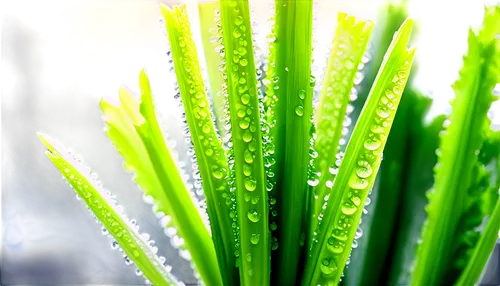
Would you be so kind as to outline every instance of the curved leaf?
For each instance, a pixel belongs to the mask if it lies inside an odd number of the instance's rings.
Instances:
[[[339,140],[343,137],[344,122],[358,67],[365,52],[373,29],[373,23],[369,21],[359,21],[353,16],[349,16],[344,13],[338,13],[337,27],[323,83],[318,106],[315,113],[316,133],[316,138],[314,147],[317,153],[317,157],[314,161],[316,171],[321,174],[314,190],[314,196],[311,200],[311,211],[310,236],[312,236],[318,221],[318,216],[325,201],[325,196],[329,196],[335,177],[331,170],[335,169],[336,156],[339,145]]]
[[[468,40],[469,46],[459,78],[453,86],[456,96],[452,104],[453,110],[450,117],[450,124],[442,136],[441,140],[438,163],[435,169],[435,183],[433,191],[429,193],[429,203],[426,209],[428,216],[422,232],[422,243],[417,250],[417,257],[411,283],[415,285],[452,283],[457,279],[456,275],[448,276],[454,265],[453,259],[462,239],[473,239],[468,232],[481,222],[482,217],[477,216],[478,212],[468,215],[470,207],[474,207],[474,201],[479,198],[477,189],[469,189],[474,185],[476,165],[479,164],[477,155],[484,140],[483,127],[487,118],[487,112],[494,99],[492,93],[495,86],[500,80],[500,56],[499,41],[496,36],[500,30],[500,7],[491,7],[486,9],[484,25],[482,30],[478,33],[470,30]]]
[[[114,204],[110,196],[102,191],[95,180],[91,178],[90,172],[78,164],[63,146],[48,136],[39,133],[38,135],[47,148],[46,154],[54,164],[61,172],[96,217],[110,233],[115,239],[128,257],[133,260],[143,275],[153,283],[157,285],[178,285],[180,282],[167,271],[153,249],[148,244]]]
[[[175,6],[172,10],[161,4],[161,11],[165,20],[166,28],[172,52],[172,56],[186,118],[194,148],[203,188],[207,201],[207,209],[211,223],[212,237],[217,252],[221,275],[226,285],[238,284],[238,280],[235,259],[235,239],[233,221],[235,221],[232,197],[229,186],[229,168],[225,152],[218,137],[211,117],[210,106],[205,90],[196,48],[191,33],[188,16],[185,6]]]
[[[126,168],[136,173],[136,180],[147,195],[152,197],[157,212],[162,212],[171,217],[171,224],[176,227],[179,234],[184,240],[185,247],[189,251],[193,261],[203,280],[207,283],[221,283],[215,250],[208,231],[201,218],[199,210],[193,202],[182,178],[166,144],[156,118],[149,81],[145,72],[141,71],[139,81],[141,92],[141,98],[139,102],[131,95],[122,88],[120,95],[121,104],[116,106],[105,100],[101,100],[101,106],[108,125],[107,133],[124,159]]]
[[[328,202],[323,220],[319,227],[319,235],[313,238],[313,243],[307,263],[304,278],[302,283],[306,285],[329,284],[337,284],[340,279],[348,258],[357,227],[361,217],[363,207],[369,191],[372,187],[381,162],[382,153],[403,91],[408,78],[415,51],[415,49],[406,50],[413,22],[409,19],[401,26],[387,52],[386,56],[369,95],[367,103],[362,110],[360,118],[355,127],[348,145]]]

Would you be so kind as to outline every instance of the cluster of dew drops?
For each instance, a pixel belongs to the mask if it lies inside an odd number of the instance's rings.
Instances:
[[[317,26],[320,20],[314,14],[313,23],[313,39],[312,78],[311,83],[315,80],[314,90],[316,93],[320,92],[322,85],[322,80],[325,73],[325,67],[332,48],[334,33],[331,33],[324,53],[318,52],[319,48],[319,42],[315,36],[319,32]],[[321,173],[316,171],[314,161],[318,155],[317,151],[314,148],[316,136],[314,125],[314,112],[318,104],[318,99],[317,95],[313,101],[313,116],[312,120],[310,146],[309,150],[310,160],[307,184],[312,187],[317,187],[320,181]],[[354,109],[353,105],[348,104],[342,130],[342,137],[339,141],[339,151],[336,155],[336,160],[335,165],[329,168],[329,172],[335,177],[338,173],[344,154],[341,150],[346,143],[346,138],[349,132],[349,126],[353,123],[350,115]],[[365,76],[361,71],[371,58],[370,53],[367,51],[362,57],[361,62],[357,68],[358,70],[354,79],[354,86],[359,85]],[[323,199],[322,209],[318,217],[318,230],[320,228],[328,202],[330,196],[328,193]],[[363,236],[363,230],[358,226],[351,246],[353,250],[358,247],[358,240]],[[330,261],[325,262],[323,261],[319,267],[324,274],[333,272],[329,265]],[[349,99],[351,103],[356,100],[358,94],[357,89],[353,86]],[[334,179],[325,182],[326,187],[331,190],[334,183]],[[318,242],[317,239],[318,232],[313,232],[313,243]],[[297,116],[303,116],[299,105],[296,110]],[[365,208],[371,203],[371,199],[368,197],[365,202]],[[305,235],[306,234],[302,233],[300,242],[304,245]],[[350,263],[351,253],[350,253],[346,262],[346,269]],[[314,8],[315,14],[317,10],[317,1],[315,1]],[[368,210],[363,207],[363,214],[367,214]],[[321,199],[315,194],[314,199]],[[302,98],[299,91],[299,98]],[[360,219],[360,226],[363,220]],[[343,272],[340,281],[344,276]],[[370,43],[367,48],[370,49]],[[352,65],[352,62],[347,63]],[[371,189],[368,194],[371,194]],[[354,67],[348,67],[349,69]]]
[[[209,225],[208,216],[206,212],[206,203],[202,198],[199,202],[196,196],[203,197],[203,191],[200,174],[197,165],[197,161],[191,139],[185,111],[181,100],[179,87],[175,75],[172,55],[169,48],[168,38],[163,17],[159,17],[158,21],[166,46],[166,67],[170,77],[174,92],[173,99],[176,106],[178,118],[182,133],[185,137],[185,142],[187,146],[187,154],[190,158],[192,164],[194,184],[188,183],[189,175],[186,174],[183,168],[187,164],[183,161],[179,161],[179,166],[187,185],[188,189],[194,188],[192,195],[193,200],[200,206],[202,216],[208,227]],[[319,18],[314,14],[313,23],[313,62],[311,83],[317,93],[321,87],[321,80],[325,70],[324,65],[328,53],[323,54],[316,52],[320,44],[316,36],[319,32]],[[264,53],[263,49],[258,42],[260,38],[259,24],[255,18],[255,12],[252,7],[251,12],[252,16],[253,40],[257,71],[257,79],[260,79],[262,72],[260,68],[260,61],[259,57]],[[172,246],[180,248],[183,244],[183,239],[176,235],[175,227],[170,226],[170,217],[160,212],[155,212],[160,220],[160,224],[164,227],[166,233],[171,239]],[[229,156],[229,167],[234,168],[234,158],[230,151],[232,147],[230,117],[226,116],[225,120],[223,141]],[[268,44],[272,44],[276,40],[276,36],[273,32],[275,22],[274,18],[275,10],[274,1],[272,0],[270,9],[271,15],[266,20],[266,24],[270,30],[265,35],[264,39]],[[312,186],[317,185],[316,181],[320,174],[314,172],[310,172],[311,175],[308,184]],[[225,67],[223,46],[219,46],[218,51],[222,58],[219,69],[223,72]],[[153,248],[155,254],[158,250],[154,245],[154,241],[149,240],[149,234],[145,233],[140,236],[150,242],[147,243]],[[312,146],[314,145],[314,132],[311,140],[310,155],[312,161],[317,155]],[[260,107],[263,112],[263,97],[260,87],[260,83],[258,80],[258,92]],[[191,25],[191,30],[197,46],[199,42],[196,28]],[[227,85],[223,83],[223,89],[217,96],[224,96],[227,100]],[[113,238],[110,247],[114,250],[122,250]],[[190,261],[190,253],[186,250],[181,250],[181,256]],[[276,210],[271,209],[275,203],[275,199],[270,197],[271,214],[276,217]],[[295,110],[298,117],[303,115],[303,107],[297,106]],[[251,235],[251,242],[257,244],[259,240],[257,234]],[[144,201],[154,204],[153,198],[144,194]],[[208,92],[208,86],[205,74],[202,72],[205,85],[205,92]],[[298,95],[301,100],[305,99],[305,91],[299,91]],[[349,125],[350,120],[346,119],[344,124],[346,128],[343,131],[343,136],[347,134],[345,130]],[[269,136],[265,136],[264,144],[272,145]],[[130,222],[138,232],[139,227],[133,218]],[[133,263],[124,253],[125,262],[128,266]],[[174,152],[175,141],[169,140],[168,144]],[[362,80],[362,73],[357,73],[356,84]],[[356,234],[356,239],[360,238],[363,231],[359,228]],[[261,118],[264,128],[270,128],[266,124],[264,115]],[[103,226],[102,231],[103,235],[110,237],[109,233]],[[213,123],[216,120],[212,108],[210,108],[211,116]],[[277,241],[273,237],[273,250],[278,247]],[[264,60],[264,70],[268,69],[269,61]],[[231,199],[234,203],[234,182],[231,191],[232,195]],[[338,156],[337,167],[339,166],[342,156],[341,152]],[[355,100],[356,94],[354,89],[350,99]],[[318,8],[316,0],[314,6],[314,13],[316,14]],[[367,53],[363,59],[363,64],[369,60]],[[233,219],[236,219],[236,214],[235,209],[231,212]],[[277,228],[274,222],[270,225],[273,231]],[[238,226],[233,224],[235,233],[238,233]],[[355,240],[352,245],[353,249],[357,247],[357,241]],[[160,261],[164,264],[165,258],[160,256]],[[136,269],[136,275],[143,275],[140,271]],[[341,138],[341,145],[345,144],[345,139]],[[272,150],[269,154],[263,154],[269,158],[272,154]],[[165,266],[169,273],[171,269],[171,266]],[[207,97],[211,107],[212,103],[210,97]],[[318,102],[316,97],[313,104],[317,105]],[[218,25],[220,30],[220,18],[218,18]],[[217,12],[216,17],[220,17],[220,12]],[[201,58],[200,63],[203,67],[203,61]],[[325,205],[328,198],[324,197]],[[269,191],[274,186],[268,186]],[[338,171],[337,168],[333,168],[334,172]],[[370,202],[368,197],[366,205]],[[218,30],[219,36],[222,31]],[[252,216],[249,213],[249,220]],[[221,41],[219,37],[216,41]],[[275,86],[276,90],[280,86]],[[231,178],[233,182],[235,178]]]
[[[326,60],[329,52],[323,53],[318,52],[320,45],[317,36],[319,32],[319,19],[317,15],[318,6],[315,0],[313,11],[313,43],[311,83],[317,93],[321,88],[321,81],[324,74]],[[166,54],[167,60],[167,67],[173,79],[174,93],[174,101],[177,107],[182,132],[186,137],[185,143],[189,145],[187,154],[191,157],[192,163],[196,165],[196,156],[189,137],[189,131],[175,75],[171,53],[167,50]],[[262,72],[260,68],[260,57],[263,53],[263,49],[258,42],[260,38],[260,24],[256,21],[252,3],[250,1],[251,6],[253,46],[257,72],[257,82],[259,102],[261,111],[264,110],[260,79]],[[225,148],[228,153],[228,157],[230,172],[231,199],[234,203],[234,157],[232,153],[231,124],[229,114],[226,114],[222,140]],[[220,11],[216,11],[215,17],[218,29],[214,32],[215,36],[209,40],[220,44],[215,48],[221,57],[219,71],[223,74],[223,78],[228,79],[225,70],[225,50],[222,44]],[[269,30],[263,38],[271,47],[276,40],[274,32],[275,20],[275,2],[271,0],[270,15],[266,20],[266,24]],[[342,132],[344,136],[349,132],[347,128],[352,123],[349,115],[354,108],[350,104]],[[201,188],[201,181],[195,165],[193,177],[200,181],[195,181],[195,187],[199,196],[203,195]],[[316,186],[320,174],[311,170],[308,182],[309,186]],[[228,110],[227,85],[224,81],[222,90],[215,95],[224,97],[226,105],[224,109]],[[235,203],[230,215],[234,221],[232,230],[237,234],[238,230]],[[313,131],[310,143],[310,150],[311,164],[317,154],[313,147],[315,135]],[[337,156],[336,168],[330,168],[333,173],[337,172],[343,155],[341,151]],[[276,200],[270,196],[270,212],[273,217],[277,215],[276,210],[272,210]],[[362,235],[362,230],[358,228],[352,247],[357,248],[357,241]],[[361,70],[370,59],[370,55],[366,53],[358,69]],[[266,164],[267,170],[272,165],[272,151],[263,156],[271,163]],[[303,106],[299,105],[295,109],[296,116],[304,116]],[[161,17],[158,24],[162,27],[162,32],[168,48],[168,41]],[[359,84],[362,80],[364,75],[360,72],[356,72],[355,84]],[[261,122],[264,129],[274,126],[272,121],[268,126],[262,113]],[[257,244],[259,240],[259,234],[252,234],[250,239],[253,244]],[[263,70],[267,71],[270,65],[275,64],[265,58]],[[258,220],[259,214],[249,213],[248,218],[252,221]],[[307,92],[300,90],[298,94],[299,99],[303,101]],[[354,88],[350,96],[351,102],[357,98],[357,92]],[[197,29],[192,26],[192,31],[195,38],[195,43],[198,44]],[[279,79],[273,77],[274,89],[279,89]],[[269,136],[264,136],[264,149],[266,144],[272,146]],[[272,250],[277,249],[278,245],[277,239],[273,237]],[[235,255],[239,256],[239,243],[236,239],[236,250]],[[203,74],[205,81],[205,92],[209,91],[204,72]],[[270,226],[273,231],[277,228],[276,223],[272,222]],[[331,188],[334,182],[328,181],[326,186]],[[344,145],[346,141],[343,137],[340,141],[340,145]],[[317,107],[318,101],[316,96],[313,103]],[[301,243],[304,242],[305,235],[301,235]],[[327,50],[331,50],[331,44],[328,44]],[[267,177],[271,177],[269,171],[266,171]],[[215,118],[212,112],[212,119],[215,123]],[[366,205],[371,203],[368,197]],[[273,185],[269,185],[268,190],[272,189]],[[244,67],[247,61],[241,63]],[[269,130],[263,130],[265,135]],[[325,209],[328,196],[325,199]],[[204,65],[202,59],[200,64]],[[321,213],[318,220],[322,218]],[[363,213],[367,213],[366,208]]]
[[[123,206],[117,204],[116,196],[111,194],[108,190],[104,189],[102,184],[98,179],[97,174],[93,173],[89,168],[85,167],[84,169],[91,181],[91,184],[98,190],[104,201],[108,203],[117,213],[123,222],[125,222],[141,241],[139,244],[147,248],[146,252],[158,267],[163,267],[170,279],[175,281],[179,285],[184,285],[184,283],[178,280],[171,272],[173,267],[166,263],[166,258],[162,256],[157,255],[158,249],[155,245],[155,241],[150,239],[149,233],[139,233],[139,227],[135,219],[128,218],[124,211]],[[75,183],[81,192],[81,188],[89,188],[82,181],[77,179],[71,173],[68,180],[63,174],[62,179],[75,190],[77,200],[81,201],[82,199],[76,190],[73,186]],[[124,252],[117,241],[113,238],[111,242],[111,249],[118,250],[122,253],[123,258],[126,265],[133,265],[134,263],[130,257]],[[89,212],[94,218],[96,223],[101,226],[101,234],[107,237],[112,238],[110,231],[105,228],[88,206],[86,206]],[[82,159],[80,155],[75,154],[73,150],[67,149],[68,155],[75,161],[73,165],[83,168]],[[161,212],[156,212],[156,216],[163,221],[168,221],[170,217],[166,216]],[[165,228],[165,234],[175,234],[175,228],[173,232],[169,228]],[[143,272],[136,267],[135,274],[142,277]],[[86,199],[91,199],[92,195],[90,192],[84,193]],[[147,202],[152,202],[152,198],[145,195],[143,198]],[[64,173],[70,173],[69,168],[64,168]],[[151,285],[150,281],[146,279],[145,282],[146,285]],[[182,242],[179,242],[177,248],[181,248]],[[135,251],[133,256],[138,256],[139,252]],[[99,201],[97,197],[94,202],[98,205]],[[188,257],[183,257],[187,259]]]
[[[186,113],[183,105],[178,82],[174,80],[174,98],[177,102],[178,108],[181,112],[182,128],[184,143],[187,147],[187,157],[191,163],[190,168],[192,171],[192,177],[187,172],[188,167],[185,161],[181,160],[176,149],[177,142],[168,137],[167,125],[161,116],[161,112],[157,111],[164,138],[167,138],[167,143],[173,159],[190,194],[192,201],[196,205],[209,233],[211,232],[210,223],[207,212],[207,206],[203,191],[201,177],[193,143],[191,137],[191,133],[188,127]],[[188,249],[185,248],[184,239],[177,234],[177,229],[171,223],[171,217],[163,213],[153,210],[160,221],[160,224],[163,228],[165,233],[170,239],[171,246],[179,250],[179,256],[189,262],[195,277],[201,284],[200,276],[192,260]],[[167,54],[169,72],[176,77],[172,55],[169,43],[167,42]],[[165,26],[163,19],[160,19],[161,27]],[[167,39],[166,29],[161,29]],[[154,203],[150,200],[145,202]],[[209,101],[210,106],[213,103]]]

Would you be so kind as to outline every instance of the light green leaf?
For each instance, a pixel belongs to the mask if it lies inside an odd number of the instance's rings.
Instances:
[[[476,245],[469,261],[455,285],[473,285],[477,282],[485,266],[488,259],[494,248],[500,232],[500,198],[497,198],[496,206],[491,214],[485,229],[484,229],[480,238]]]
[[[207,200],[208,212],[210,218],[214,244],[217,251],[221,274],[226,285],[238,284],[235,256],[235,229],[232,225],[234,219],[234,196],[229,187],[229,168],[225,152],[215,130],[210,111],[210,105],[205,90],[196,48],[191,33],[188,16],[185,6],[175,6],[172,10],[162,4],[161,11],[165,19],[167,33],[171,46],[172,56],[186,118],[193,144],[199,170],[201,176],[203,189]]]
[[[215,17],[216,13],[220,8],[219,1],[199,1],[198,5],[200,28],[201,35],[206,67],[208,74],[210,86],[211,96],[216,117],[218,130],[221,137],[225,136],[224,127],[225,122],[224,117],[224,103],[223,88],[222,86],[224,81],[223,74],[220,70],[221,56],[216,50],[217,48],[222,46],[222,35],[219,34]]]
[[[349,255],[354,236],[362,214],[362,210],[369,191],[372,187],[381,162],[383,150],[412,65],[415,49],[407,49],[413,21],[409,18],[403,24],[395,36],[388,50],[361,114],[348,145],[328,202],[324,217],[319,227],[319,234],[313,238],[313,243],[306,265],[304,277],[302,281],[303,285],[331,284],[338,284]]]
[[[435,169],[435,183],[433,191],[429,193],[429,203],[426,210],[428,215],[422,234],[422,244],[418,247],[416,263],[411,282],[414,285],[437,284],[447,284],[455,282],[457,276],[450,273],[456,265],[453,259],[459,249],[461,241],[481,220],[480,213],[469,210],[475,206],[474,201],[480,198],[477,193],[482,191],[473,188],[476,179],[477,169],[479,151],[484,140],[483,127],[487,118],[487,112],[494,99],[492,93],[495,86],[500,80],[500,57],[499,40],[495,38],[500,29],[500,7],[486,8],[485,19],[482,30],[478,33],[470,30],[468,40],[469,46],[459,78],[453,86],[455,93],[455,98],[452,104],[453,110],[450,117],[450,124],[441,137],[438,164]]]
[[[139,102],[124,89],[120,89],[120,105],[115,105],[103,99],[100,103],[108,125],[107,133],[119,152],[125,160],[125,167],[136,174],[135,180],[153,201],[155,205],[155,210],[171,217],[171,223],[177,230],[179,236],[183,238],[185,247],[190,253],[193,261],[203,280],[216,282],[220,281],[219,270],[215,255],[215,250],[210,238],[208,231],[202,220],[198,209],[195,205],[189,193],[166,144],[157,121],[154,108],[152,104],[152,95],[147,76],[143,70],[140,75],[141,98]],[[213,261],[208,265],[206,261]]]
[[[39,133],[38,135],[47,148],[46,154],[67,180],[89,208],[95,216],[110,233],[118,243],[128,257],[136,264],[138,268],[148,280],[157,285],[178,285],[179,281],[166,270],[155,252],[128,221],[122,212],[116,208],[110,195],[103,192],[94,179],[90,177],[90,172],[80,165],[75,160],[62,145],[48,136]]]
[[[236,184],[238,219],[239,224],[240,262],[240,277],[242,285],[268,285],[270,280],[270,256],[268,210],[268,199],[262,149],[262,138],[259,103],[259,91],[257,87],[256,69],[255,65],[249,6],[248,1],[221,1],[221,19],[226,67],[226,79],[232,139],[232,149],[234,153],[234,172]]]
[[[303,221],[306,217],[307,193],[307,185],[312,107],[313,87],[316,81],[311,75],[312,33],[312,22],[313,0],[302,1],[278,0],[275,3],[275,25],[272,33],[268,38],[271,53],[265,82],[266,86],[266,119],[270,128],[270,136],[274,155],[266,158],[269,162],[267,172],[274,175],[269,177],[272,199],[277,201],[272,210],[273,222],[277,228],[276,235],[278,240],[273,243],[273,248],[278,250],[272,254],[273,270],[272,284],[292,284],[298,279],[299,259],[304,239],[300,238],[306,231]]]
[[[325,201],[325,196],[329,196],[335,177],[331,170],[335,168],[336,156],[339,145],[339,140],[343,137],[344,122],[358,67],[365,52],[373,29],[373,23],[369,21],[357,21],[354,16],[349,16],[344,13],[338,13],[337,27],[323,83],[318,107],[315,113],[316,133],[315,150],[317,154],[315,161],[315,170],[321,174],[314,190],[314,198],[311,198],[311,219],[309,236],[312,237],[318,221],[318,216]],[[315,185],[316,181],[311,183]]]

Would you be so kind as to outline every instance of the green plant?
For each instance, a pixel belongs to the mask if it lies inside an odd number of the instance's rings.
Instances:
[[[428,209],[428,219],[417,254],[417,263],[412,278],[412,284],[470,283],[477,280],[498,235],[500,212],[498,162],[500,135],[490,130],[486,113],[493,99],[492,92],[499,79],[499,55],[500,7],[488,7],[481,32],[470,32],[469,50],[460,79],[455,86],[456,94],[451,122],[439,145],[442,155],[435,159],[434,154],[444,117],[439,117],[426,127],[421,120],[431,102],[411,89],[403,93],[410,76],[415,50],[407,48],[413,24],[411,19],[405,20],[396,33],[389,31],[388,50],[381,53],[373,78],[366,100],[351,135],[347,137],[344,120],[350,113],[353,89],[360,81],[359,70],[374,26],[371,21],[361,21],[339,12],[335,35],[316,109],[313,102],[316,79],[311,72],[313,1],[275,0],[274,31],[268,36],[269,52],[264,70],[260,58],[255,56],[249,2],[244,0],[224,0],[219,2],[199,4],[202,22],[212,26],[211,33],[202,32],[210,80],[211,98],[207,94],[185,6],[161,7],[171,48],[169,52],[178,84],[177,97],[182,103],[188,135],[196,161],[195,188],[206,196],[206,208],[201,208],[193,201],[157,120],[148,78],[144,70],[139,75],[140,97],[139,101],[127,90],[121,88],[119,103],[102,99],[101,106],[107,126],[106,133],[124,159],[126,170],[135,173],[134,179],[154,206],[154,211],[165,229],[176,229],[174,239],[184,258],[192,261],[201,280],[208,285],[267,285],[271,284],[338,285],[359,236],[358,228],[370,190],[377,185],[377,174],[382,165],[380,182],[392,176],[398,179],[404,173],[381,161],[384,146],[397,146],[398,142],[412,142],[411,155],[406,157],[401,150],[387,149],[389,162],[405,165],[404,178],[394,184],[394,188],[407,188],[410,196],[430,186],[415,183],[420,174],[427,175],[437,160],[434,189]],[[106,229],[149,282],[159,286],[183,283],[172,275],[149,241],[138,233],[135,222],[126,218],[112,198],[62,145],[45,135],[38,134],[48,150],[47,154]],[[475,230],[486,214],[491,216],[481,236]],[[394,212],[385,213],[376,208],[374,212],[394,222]],[[402,262],[396,275],[407,272],[410,266]],[[405,131],[404,124],[414,120],[413,127]],[[344,152],[340,152],[342,141],[349,139]],[[208,214],[209,225],[203,222],[204,211]],[[440,232],[444,241],[432,238]],[[375,270],[368,277],[381,277]],[[377,234],[371,234],[368,239],[377,239]],[[216,11],[214,21],[209,15]],[[437,209],[447,210],[445,216]]]

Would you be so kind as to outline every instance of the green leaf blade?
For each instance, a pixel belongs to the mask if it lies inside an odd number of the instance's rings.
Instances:
[[[497,198],[497,203],[479,240],[475,247],[472,255],[466,267],[455,284],[456,285],[471,285],[476,284],[495,246],[496,242],[500,235],[500,198]]]
[[[299,260],[302,250],[303,241],[302,236],[306,231],[303,227],[303,221],[306,216],[307,182],[308,174],[313,87],[315,83],[315,79],[311,77],[312,36],[312,0],[302,1],[279,0],[274,2],[276,11],[273,32],[267,39],[270,45],[269,63],[265,82],[266,88],[266,119],[270,127],[270,134],[274,154],[270,159],[269,170],[274,176],[270,179],[271,195],[276,201],[272,213],[273,226],[277,227],[273,244],[273,272],[272,283],[293,284],[298,278]]]
[[[333,182],[335,177],[330,170],[335,164],[340,139],[343,135],[343,124],[358,68],[367,47],[374,24],[370,21],[357,21],[354,16],[349,16],[344,13],[339,13],[335,35],[320,96],[318,107],[315,114],[316,132],[315,150],[317,151],[316,166],[315,170],[321,174],[314,192],[315,198],[311,199],[311,208],[312,214],[309,237],[312,237],[317,225],[317,219],[323,205],[325,196],[330,194],[326,182]]]
[[[226,80],[228,96],[230,121],[232,133],[232,142],[234,154],[234,167],[237,197],[237,207],[239,227],[240,259],[240,277],[242,285],[269,285],[270,273],[269,259],[270,255],[268,209],[268,201],[262,149],[262,138],[256,73],[250,17],[250,13],[248,1],[221,1],[221,18],[226,66]]]
[[[103,99],[100,104],[108,127],[106,132],[125,161],[126,169],[135,173],[135,179],[148,196],[152,198],[155,205],[155,212],[171,216],[170,224],[176,228],[180,237],[184,239],[184,246],[190,252],[192,259],[204,281],[219,282],[217,261],[211,260],[215,259],[215,251],[207,229],[200,216],[200,211],[195,205],[178,170],[177,166],[167,147],[156,118],[149,81],[143,70],[140,75],[141,100],[136,100],[127,90],[120,89],[120,101],[118,105]],[[212,261],[207,266],[206,261]]]
[[[220,71],[221,56],[216,50],[217,46],[221,45],[220,40],[222,35],[218,34],[217,24],[215,20],[216,11],[220,10],[220,6],[219,1],[200,1],[198,4],[199,17],[200,23],[200,29],[205,60],[210,85],[211,97],[216,117],[218,130],[221,137],[224,137],[224,126],[225,122],[224,117],[224,104],[223,87],[222,87],[224,80],[223,75]]]
[[[86,170],[75,161],[64,147],[49,137],[39,133],[38,135],[47,148],[46,154],[54,164],[61,172],[96,217],[115,239],[128,257],[133,260],[143,275],[153,283],[159,285],[176,285],[180,282],[168,272],[154,252],[142,238],[128,223],[119,210],[115,208],[110,198],[101,192],[95,181]]]
[[[495,35],[500,31],[500,7],[492,7],[492,15],[487,7],[483,29],[478,33],[470,30],[468,40],[469,46],[459,78],[453,85],[455,93],[455,98],[452,104],[453,110],[450,116],[450,124],[441,137],[440,154],[435,172],[435,183],[433,191],[429,193],[429,203],[426,209],[428,216],[422,232],[422,243],[417,250],[417,257],[411,283],[414,285],[448,283],[454,283],[457,276],[447,277],[448,273],[452,271],[454,251],[460,239],[467,231],[462,224],[463,220],[469,220],[473,219],[478,222],[467,227],[471,228],[480,223],[481,217],[472,217],[468,214],[471,199],[477,198],[469,189],[474,183],[474,170],[479,163],[477,155],[484,141],[484,125],[487,120],[487,113],[494,99],[492,92],[495,86],[500,80],[500,55],[499,42]],[[495,21],[488,21],[490,17],[498,19]],[[474,212],[472,216],[477,216],[478,212]]]
[[[230,191],[229,178],[229,168],[225,152],[215,130],[210,111],[210,105],[205,91],[196,49],[190,29],[189,20],[185,6],[175,6],[172,10],[162,4],[161,10],[165,20],[167,32],[171,46],[174,65],[187,122],[190,132],[207,202],[213,237],[218,256],[218,260],[221,267],[220,271],[226,285],[238,283],[235,259],[235,238],[232,224],[233,220],[229,215],[234,212],[232,199],[233,195]]]
[[[362,212],[362,207],[373,184],[381,162],[381,156],[404,88],[408,78],[415,51],[414,47],[408,51],[407,47],[413,22],[409,19],[401,26],[387,52],[383,63],[370,92],[367,103],[362,111],[346,150],[344,158],[332,190],[332,196],[329,200],[323,221],[326,225],[313,240],[313,246],[307,261],[303,284],[307,285],[328,284],[337,284],[340,278],[347,261]]]

